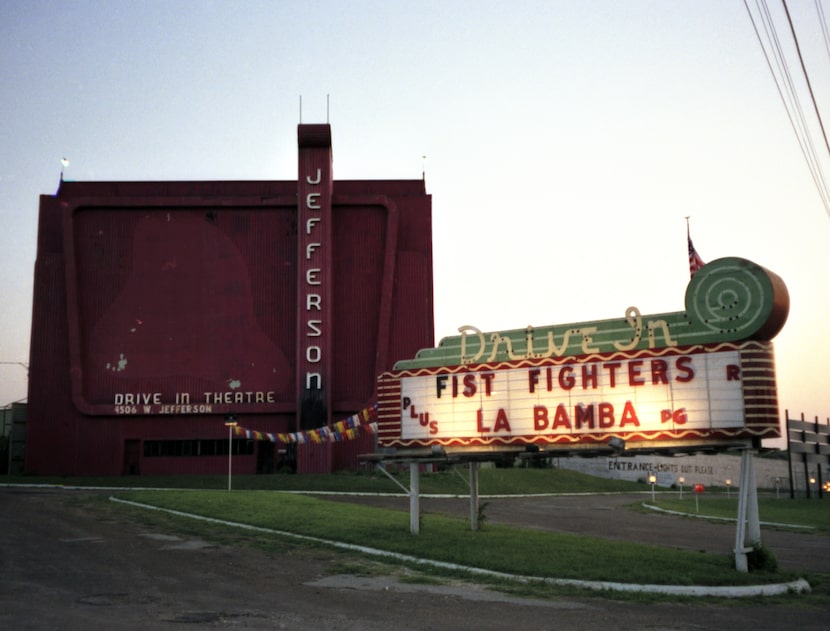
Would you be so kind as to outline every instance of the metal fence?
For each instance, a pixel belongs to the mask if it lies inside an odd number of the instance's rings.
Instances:
[[[828,468],[830,468],[830,418],[821,423],[817,416],[811,421],[806,421],[803,412],[799,419],[791,419],[787,410],[786,415],[787,439],[790,480],[790,496],[794,498],[796,486],[795,476],[803,472],[806,495],[809,499],[815,493],[821,498],[830,491],[830,480],[826,479]]]

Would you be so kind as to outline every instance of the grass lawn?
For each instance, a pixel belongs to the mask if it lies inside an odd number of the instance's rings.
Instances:
[[[160,507],[271,529],[370,547],[422,558],[528,576],[653,584],[732,585],[788,581],[797,578],[791,574],[776,572],[741,574],[736,572],[729,557],[639,544],[615,542],[612,546],[602,539],[575,535],[537,531],[489,524],[477,532],[471,531],[467,520],[435,515],[422,515],[420,535],[409,534],[409,512],[368,507],[279,492],[245,491],[127,491],[117,493],[117,497]]]
[[[798,532],[814,532],[818,534],[830,535],[830,499],[817,499],[759,496],[758,500],[760,521],[767,523],[781,524],[783,529],[788,525],[796,526]],[[738,506],[738,494],[733,492],[730,497],[724,494],[711,494],[696,498],[691,494],[684,494],[682,501],[677,494],[657,494],[655,505],[661,508],[685,513],[724,518],[736,519]]]
[[[276,530],[360,545],[423,558],[520,575],[631,583],[687,585],[735,585],[791,581],[797,576],[779,571],[742,574],[735,571],[731,557],[631,543],[613,543],[597,538],[508,527],[487,523],[477,533],[470,530],[468,520],[429,514],[422,515],[420,535],[409,534],[409,512],[354,505],[280,491],[402,493],[402,489],[385,476],[375,472],[308,475],[233,476],[233,492],[227,492],[227,476],[188,476],[97,478],[48,478],[30,477],[6,478],[6,482],[112,487],[117,497],[165,508]],[[645,484],[597,478],[562,469],[514,469],[482,468],[479,472],[480,495],[642,492],[644,501],[650,501],[650,488]],[[820,533],[830,504],[761,498],[761,520],[816,525]],[[421,475],[421,494],[469,494],[466,468]],[[737,499],[714,494],[699,500],[700,512],[735,518]],[[227,527],[166,516],[180,528],[207,538],[214,536],[233,537]],[[666,493],[658,495],[658,506],[694,513],[695,497],[686,497],[681,501]],[[257,546],[277,551],[288,546],[285,537],[259,532],[254,537]],[[825,599],[830,591],[830,575],[806,577]],[[408,470],[395,475],[405,487],[409,484]],[[134,511],[138,519],[143,510],[122,505],[118,509]]]
[[[479,490],[481,494],[520,494],[624,492],[644,492],[651,488],[644,484],[625,481],[603,479],[563,469],[519,468],[483,468],[479,469]],[[403,493],[402,489],[386,476],[373,470],[359,473],[346,472],[330,474],[286,475],[232,475],[233,490],[283,490],[317,492],[346,492]],[[178,475],[173,476],[78,477],[34,476],[7,476],[0,481],[11,484],[43,484],[109,487],[203,489],[227,490],[228,480],[226,475],[201,476]],[[421,494],[469,494],[468,472],[466,467],[456,467],[442,471],[420,475]],[[395,478],[407,488],[409,484],[409,474],[406,470],[392,473]]]

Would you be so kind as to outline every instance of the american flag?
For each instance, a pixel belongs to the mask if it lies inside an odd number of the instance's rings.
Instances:
[[[693,277],[698,270],[704,265],[704,262],[695,249],[690,236],[688,221],[687,222],[687,231],[688,253],[689,259],[690,277]]]

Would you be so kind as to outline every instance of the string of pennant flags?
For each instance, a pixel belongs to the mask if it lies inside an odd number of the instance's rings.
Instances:
[[[342,442],[358,438],[361,431],[376,435],[378,428],[378,403],[374,404],[346,418],[331,425],[298,432],[276,433],[256,431],[239,426],[234,426],[234,434],[239,437],[244,437],[248,439],[283,443],[288,444],[320,444],[328,442]]]

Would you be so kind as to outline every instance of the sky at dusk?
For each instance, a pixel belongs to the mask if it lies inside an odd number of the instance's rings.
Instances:
[[[689,281],[685,216],[690,216],[693,241],[705,262],[730,255],[747,258],[778,274],[790,289],[790,318],[775,342],[781,412],[830,418],[830,324],[830,218],[811,176],[742,0],[431,1],[403,3],[374,1],[76,1],[0,0],[0,221],[2,292],[0,331],[0,406],[25,398],[29,343],[39,195],[56,193],[64,156],[66,180],[293,180],[297,173],[297,124],[331,122],[336,179],[425,179],[433,201],[435,337],[454,335],[463,324],[491,331],[623,317],[631,305],[645,315],[684,310],[684,292]],[[830,58],[814,0],[789,0],[788,4],[820,112],[830,125]],[[830,160],[818,127],[780,2],[769,5],[825,174],[830,175]]]

